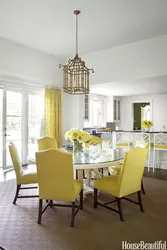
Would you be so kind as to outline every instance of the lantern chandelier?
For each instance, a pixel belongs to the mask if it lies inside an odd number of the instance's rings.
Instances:
[[[76,54],[74,58],[68,60],[68,64],[66,65],[61,65],[60,63],[59,68],[63,68],[63,75],[64,79],[63,86],[63,91],[69,94],[75,94],[73,95],[80,94],[89,94],[89,78],[90,70],[93,74],[94,73],[93,69],[89,69],[85,66],[85,62],[81,60],[81,59],[78,55],[78,16],[80,13],[80,11],[79,10],[75,10],[74,13],[76,16]]]

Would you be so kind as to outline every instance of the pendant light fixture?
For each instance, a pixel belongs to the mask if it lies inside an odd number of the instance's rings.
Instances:
[[[93,74],[94,73],[93,69],[88,69],[85,64],[85,62],[81,60],[81,59],[78,55],[78,16],[80,13],[80,11],[79,10],[75,10],[74,13],[76,16],[76,54],[74,58],[68,60],[68,64],[64,65],[59,64],[61,65],[58,66],[63,69],[63,91],[69,94],[75,94],[73,95],[82,94],[89,94],[89,78],[90,70]]]

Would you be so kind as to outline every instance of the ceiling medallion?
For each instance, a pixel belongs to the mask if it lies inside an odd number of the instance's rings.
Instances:
[[[81,59],[78,55],[78,16],[80,13],[80,11],[79,10],[75,10],[74,13],[76,16],[76,54],[74,58],[68,60],[68,64],[64,65],[59,64],[59,68],[62,68],[63,70],[63,76],[64,80],[63,85],[63,91],[69,94],[76,94],[74,95],[81,94],[89,94],[89,78],[90,70],[93,74],[94,72],[94,70],[92,69],[88,69],[85,64],[85,62],[81,60]]]

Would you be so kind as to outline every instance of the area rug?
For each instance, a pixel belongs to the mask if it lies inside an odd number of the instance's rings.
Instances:
[[[145,211],[145,213],[141,213],[138,206],[127,201],[123,201],[123,209],[125,222],[121,222],[117,214],[101,207],[95,210],[93,207],[93,198],[91,194],[84,201],[84,210],[78,213],[75,220],[75,228],[69,226],[70,222],[71,210],[68,208],[48,208],[43,215],[41,225],[37,225],[38,209],[38,198],[26,199],[18,199],[17,205],[13,205],[12,203],[15,192],[15,180],[9,180],[0,183],[0,246],[2,246],[7,250],[82,250],[112,250],[122,249],[122,241],[133,242],[145,241],[146,242],[152,242],[160,240],[167,240],[167,181],[148,178],[144,178],[144,183],[146,191],[146,195],[142,195]],[[108,197],[100,193],[100,199],[106,200]],[[25,190],[24,193],[33,193],[37,190]],[[131,196],[135,199],[137,197]]]

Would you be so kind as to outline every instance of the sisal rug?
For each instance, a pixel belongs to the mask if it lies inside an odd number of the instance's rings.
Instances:
[[[167,240],[167,181],[157,180],[158,179],[145,178],[144,183],[147,194],[142,196],[145,210],[145,213],[141,213],[138,206],[127,201],[123,201],[123,209],[125,222],[121,222],[117,214],[99,206],[97,210],[93,209],[93,198],[91,194],[84,202],[84,210],[79,212],[75,219],[75,228],[69,227],[71,212],[70,208],[48,208],[43,215],[41,225],[37,225],[38,209],[38,198],[26,199],[17,199],[17,205],[13,205],[12,203],[15,192],[15,180],[9,180],[0,183],[0,246],[2,246],[7,250],[93,250],[112,250],[122,249],[122,241],[135,242],[143,241],[152,242],[159,240]],[[101,193],[99,198],[105,201],[108,197]],[[36,190],[26,190],[21,193],[32,193],[37,192]]]

